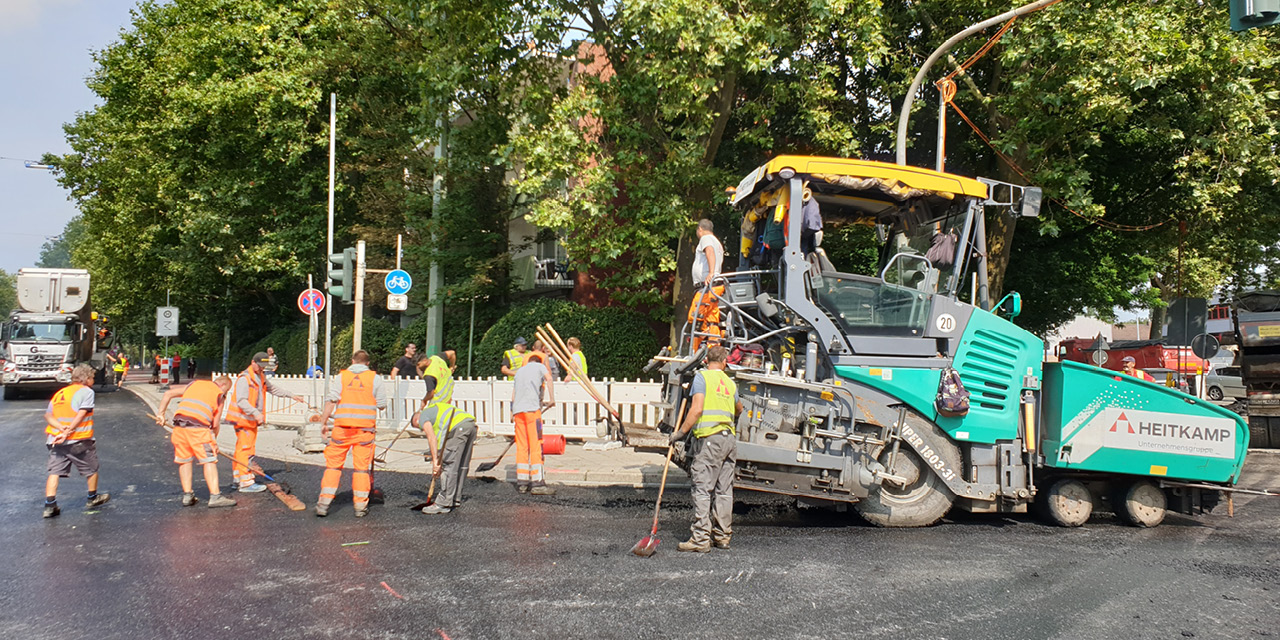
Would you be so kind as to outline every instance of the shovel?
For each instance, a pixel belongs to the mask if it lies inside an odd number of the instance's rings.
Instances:
[[[492,461],[479,464],[475,469],[475,472],[481,473],[490,471],[498,465],[515,443],[514,439],[513,439],[502,452],[499,457]]]
[[[393,440],[384,448],[380,454],[376,455],[373,459],[374,463],[382,464],[386,464],[386,455],[391,450],[394,445],[406,432],[408,428],[402,428]]]
[[[430,505],[434,504],[434,489],[437,477],[434,474],[428,488],[427,497],[427,501],[411,506],[411,510],[418,511]]]
[[[666,460],[663,471],[658,497],[655,506],[655,513],[652,528],[650,534],[641,539],[631,550],[633,554],[643,557],[648,557],[654,554],[660,541],[656,536],[658,527],[661,501],[670,464],[674,450],[674,445],[669,445]]]

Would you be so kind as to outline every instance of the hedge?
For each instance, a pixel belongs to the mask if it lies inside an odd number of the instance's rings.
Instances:
[[[574,335],[581,340],[588,362],[591,377],[627,379],[652,377],[643,373],[642,368],[659,350],[658,340],[642,314],[622,308],[589,308],[564,300],[542,298],[516,306],[488,329],[476,349],[475,376],[480,377],[501,375],[500,369],[503,352],[511,347],[517,337],[525,337],[531,346],[535,338],[534,327],[549,322],[565,341]]]

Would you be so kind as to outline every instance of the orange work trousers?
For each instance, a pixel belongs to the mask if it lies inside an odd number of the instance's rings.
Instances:
[[[517,484],[525,486],[545,484],[543,473],[543,465],[542,444],[538,426],[541,415],[541,411],[520,412],[514,415],[517,470]]]
[[[372,482],[370,472],[375,451],[375,434],[372,430],[344,427],[334,427],[331,433],[329,442],[324,450],[326,469],[322,478],[322,485],[318,503],[328,506],[336,495],[341,480],[342,472],[349,450],[352,458],[353,468],[352,483],[354,507],[358,510],[363,510],[368,508]]]
[[[249,459],[256,454],[256,441],[258,432],[256,427],[235,427],[236,441],[233,461],[233,482],[241,487],[246,487],[255,483],[255,477],[249,466]]]
[[[692,348],[696,350],[705,338],[712,345],[719,344],[719,337],[724,334],[720,326],[721,316],[719,304],[719,297],[723,297],[725,290],[724,285],[712,287],[713,295],[705,290],[698,291],[695,295],[690,306],[687,319],[691,327],[698,335],[693,335]]]

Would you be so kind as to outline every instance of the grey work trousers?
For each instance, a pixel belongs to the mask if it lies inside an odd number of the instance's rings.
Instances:
[[[732,534],[733,484],[736,461],[736,437],[726,430],[703,438],[694,438],[695,451],[690,471],[695,514],[695,520],[691,527],[691,541],[700,545],[706,545],[713,541],[728,542]]]
[[[445,508],[453,508],[458,506],[462,499],[462,487],[469,470],[473,447],[477,434],[476,421],[468,419],[458,424],[447,434],[441,456],[442,471],[439,481],[439,489],[434,503]]]

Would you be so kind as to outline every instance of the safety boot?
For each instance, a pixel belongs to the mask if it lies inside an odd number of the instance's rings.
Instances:
[[[538,485],[533,487],[529,490],[532,495],[551,496],[556,494],[556,490],[545,485]]]
[[[451,512],[453,508],[445,507],[437,504],[433,504],[422,508],[421,511],[424,514],[434,515],[435,514],[446,514]]]
[[[317,503],[315,507],[315,515],[318,517],[325,517],[328,515],[329,505],[322,503]]]
[[[699,544],[690,539],[691,540],[680,542],[677,546],[677,550],[681,552],[690,552],[705,553],[709,551],[711,547],[710,544]]]
[[[194,492],[184,492],[182,496],[181,503],[184,507],[190,506],[194,506],[198,501]]]
[[[530,489],[529,485],[525,484],[517,484],[517,490],[519,494],[525,494],[529,493]]]
[[[233,499],[219,494],[215,494],[210,497],[207,507],[209,508],[232,507],[238,503]]]
[[[359,507],[354,510],[354,517],[359,518],[365,517],[369,513],[369,509],[367,508],[360,509]]]
[[[238,490],[242,493],[259,493],[267,490],[266,486],[255,482],[249,485],[240,486]]]
[[[43,510],[42,518],[52,518],[58,516],[60,513],[60,508],[55,504],[46,504]]]
[[[727,550],[730,549],[730,538],[722,538],[720,539],[713,540],[712,544],[715,548]]]
[[[110,497],[110,493],[99,493],[86,500],[86,509],[97,507],[109,501]]]

